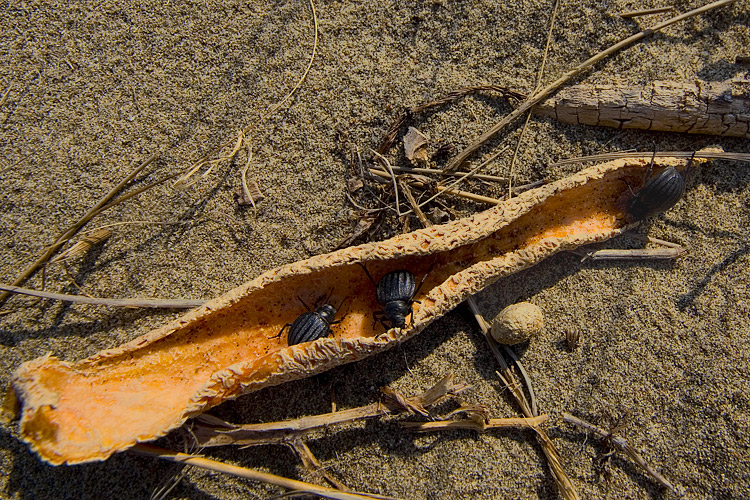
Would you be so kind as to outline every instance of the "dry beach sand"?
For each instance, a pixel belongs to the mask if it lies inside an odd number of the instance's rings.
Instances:
[[[249,171],[266,195],[256,211],[237,205],[238,165],[222,165],[190,189],[176,192],[166,183],[113,209],[86,226],[120,223],[107,243],[84,258],[48,267],[46,289],[105,297],[209,298],[223,293],[266,270],[335,248],[356,222],[359,213],[345,198],[347,176],[352,174],[342,134],[368,157],[401,107],[428,101],[463,86],[496,84],[531,93],[544,47],[552,2],[419,1],[318,3],[320,42],[310,73],[289,104],[253,134],[254,158]],[[573,254],[563,253],[493,286],[476,298],[488,318],[509,304],[526,299],[546,310],[548,324],[538,341],[516,348],[534,381],[540,408],[551,415],[549,431],[582,498],[668,498],[673,497],[625,457],[602,458],[608,447],[560,421],[564,411],[620,433],[689,498],[744,498],[750,490],[750,273],[748,267],[750,212],[750,168],[738,163],[718,162],[701,170],[676,208],[636,230],[685,245],[688,254],[675,262],[583,263]],[[0,152],[0,283],[8,283],[139,163],[155,152],[161,154],[136,186],[180,170],[264,115],[293,86],[306,67],[313,41],[310,6],[303,2],[209,2],[31,2],[3,4],[0,19]],[[355,490],[412,499],[465,498],[551,499],[559,497],[539,445],[529,431],[456,432],[415,436],[388,419],[321,433],[308,444],[327,470]],[[473,386],[465,401],[487,405],[493,418],[518,415],[494,373],[497,367],[467,309],[462,306],[408,342],[381,355],[307,379],[248,395],[214,409],[212,413],[232,422],[262,422],[330,411],[332,399],[341,409],[372,403],[384,384],[410,396],[424,390],[450,372]],[[50,353],[73,361],[131,340],[181,313],[73,305],[15,296],[0,307],[0,386],[22,362]],[[672,27],[606,60],[577,81],[647,83],[658,79],[720,81],[743,76],[748,69],[732,63],[750,47],[750,6],[739,3]],[[178,470],[177,466],[123,452],[102,463],[65,467],[46,466],[17,439],[16,425],[4,424],[0,433],[0,498],[145,498]],[[727,151],[750,152],[748,140],[576,127],[532,118],[515,166],[517,183],[564,177],[581,166],[546,167],[559,159],[617,150],[692,150],[718,143]],[[658,5],[622,1],[562,3],[544,83],[596,52],[656,21],[624,21],[617,12]],[[482,94],[425,116],[418,125],[436,141],[463,147],[511,109],[503,98]],[[279,489],[194,468],[171,494],[172,499],[274,498]],[[212,458],[314,482],[288,448],[211,449]],[[579,331],[581,344],[573,353],[564,348],[565,330]],[[511,135],[501,136],[479,152],[482,157],[513,141]],[[507,174],[508,153],[486,173]],[[609,243],[616,248],[639,244],[627,235]],[[674,5],[682,13],[702,3],[679,1]],[[455,201],[461,213],[483,208]],[[393,149],[391,160],[402,165],[404,156]],[[41,289],[41,274],[25,285]],[[181,447],[177,436],[161,443]]]

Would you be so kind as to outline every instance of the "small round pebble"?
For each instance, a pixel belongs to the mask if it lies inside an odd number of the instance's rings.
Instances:
[[[502,310],[493,320],[491,326],[491,335],[498,343],[510,345],[528,341],[534,336],[541,331],[544,325],[544,315],[541,308],[529,302],[521,302],[509,306]]]

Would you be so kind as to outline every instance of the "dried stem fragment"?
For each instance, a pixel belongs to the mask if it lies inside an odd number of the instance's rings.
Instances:
[[[710,147],[697,151],[677,151],[655,152],[650,153],[654,159],[669,157],[670,158],[681,158],[681,159],[705,161],[711,159],[717,159],[741,162],[750,162],[750,154],[745,153],[725,152],[719,148],[714,147]],[[547,166],[554,167],[568,164],[589,162],[641,157],[647,154],[642,152],[613,152],[602,154],[571,158],[559,161]]]
[[[299,457],[306,469],[313,474],[320,474],[330,485],[339,490],[346,491],[352,491],[347,486],[338,480],[326,471],[322,465],[314,455],[305,442],[300,439],[295,439],[289,443],[289,445]]]
[[[562,416],[564,421],[584,429],[604,439],[626,454],[650,475],[660,483],[674,492],[679,494],[679,490],[672,485],[668,480],[648,465],[639,452],[623,438],[615,435],[569,414],[566,413]]]
[[[492,337],[490,331],[490,326],[482,316],[473,298],[472,296],[466,301],[469,306],[493,353],[501,366],[501,371],[497,374],[509,389],[524,415],[528,420],[539,415],[535,403],[532,407],[521,389],[520,384],[500,353],[497,344]],[[565,500],[576,500],[580,498],[575,487],[562,466],[562,460],[556,448],[544,429],[539,426],[533,426],[543,451],[547,459],[558,489]],[[533,395],[533,387],[530,379],[523,370],[525,380],[530,394]],[[507,352],[512,353],[511,348],[505,347]],[[515,357],[518,367],[522,366]]]
[[[490,419],[478,421],[477,419],[469,418],[465,418],[458,420],[454,420],[427,422],[401,422],[402,426],[416,432],[425,432],[464,429],[465,430],[474,430],[478,432],[484,432],[490,429],[503,428],[530,428],[536,430],[536,427],[548,420],[548,416],[545,414],[529,418],[504,418]]]
[[[467,384],[454,381],[453,375],[449,374],[420,396],[406,398],[389,389],[383,392],[389,393],[392,397],[381,403],[375,403],[361,407],[324,414],[303,417],[287,421],[257,424],[232,424],[207,414],[198,416],[192,423],[192,434],[198,446],[207,447],[232,445],[250,446],[272,444],[282,444],[301,437],[312,431],[325,427],[388,415],[403,413],[411,413],[413,409],[419,409],[417,413],[426,414],[425,409],[443,400],[460,394],[469,388]]]
[[[154,457],[173,462],[185,464],[249,479],[273,485],[290,490],[307,493],[335,500],[370,500],[374,499],[383,500],[396,500],[391,497],[369,494],[341,491],[258,471],[251,469],[228,464],[205,458],[201,456],[176,452],[146,444],[138,444],[132,449],[137,453]]]
[[[14,293],[68,302],[83,304],[92,304],[115,307],[151,308],[174,309],[189,309],[197,307],[205,303],[207,300],[173,299],[152,299],[148,298],[122,299],[101,298],[78,295],[63,294],[34,290],[18,287],[6,285],[0,285],[0,290],[9,293]]]
[[[522,116],[529,110],[549,97],[568,81],[590,68],[598,62],[626,47],[671,25],[689,18],[735,2],[737,0],[720,0],[677,16],[644,30],[625,39],[584,61],[532,96],[527,98],[514,110],[494,126],[475,140],[455,157],[445,168],[446,171],[453,171],[459,168],[468,158],[472,154],[491,138],[510,124]]]
[[[50,263],[54,263],[82,256],[86,253],[93,247],[107,240],[111,236],[112,232],[108,229],[104,228],[100,228],[82,237],[80,241],[77,242],[65,251],[60,254],[50,261]]]
[[[115,204],[110,202],[124,187],[157,158],[156,153],[148,158],[131,172],[128,176],[119,183],[111,190],[91,209],[78,221],[57,238],[34,263],[29,266],[13,281],[12,286],[18,286],[22,284],[50,259],[58,250],[78,232],[78,230],[94,217]],[[10,292],[5,291],[0,294],[0,305],[9,297]]]

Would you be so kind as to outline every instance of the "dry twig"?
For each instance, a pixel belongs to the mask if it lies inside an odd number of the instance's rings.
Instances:
[[[548,30],[544,53],[537,75],[535,87],[532,94],[538,92],[541,85],[543,75],[552,41],[552,35],[559,7],[559,0],[555,0]],[[508,190],[509,195],[512,195],[513,191],[512,183],[515,164],[519,149],[524,135],[527,129],[531,116],[531,112],[528,112],[524,124],[518,137],[512,158],[509,171]]]
[[[693,159],[711,159],[726,160],[742,162],[750,162],[750,154],[746,153],[738,153],[718,151],[677,151],[655,152],[616,152],[572,158],[564,160],[548,165],[548,167],[555,167],[574,163],[595,162],[626,158],[637,158],[647,156],[655,158],[668,157],[680,158],[688,160]]]
[[[458,420],[451,420],[428,422],[402,422],[401,425],[415,432],[424,432],[462,429],[483,432],[489,429],[502,428],[531,428],[535,430],[541,424],[548,420],[548,416],[546,414],[528,418],[515,418],[483,419],[465,418]]]
[[[469,298],[466,302],[472,311],[493,353],[501,366],[501,371],[497,374],[509,389],[524,415],[528,419],[535,417],[534,413],[515,376],[498,350],[497,344],[491,336],[489,326],[481,314],[473,298]],[[559,453],[544,429],[538,426],[533,426],[549,464],[559,491],[566,500],[576,500],[580,498],[574,486],[564,470]],[[531,388],[529,379],[526,384]]]
[[[675,493],[679,494],[679,490],[660,474],[648,465],[639,452],[623,438],[615,435],[569,414],[566,413],[562,416],[564,421],[584,429],[600,437],[605,439],[627,455],[651,476],[664,486],[670,489]]]
[[[510,124],[522,116],[534,106],[538,104],[551,95],[571,79],[587,70],[600,61],[622,49],[673,24],[720,7],[736,2],[738,0],[720,0],[677,16],[644,30],[625,39],[584,61],[532,96],[523,101],[518,107],[474,141],[462,151],[446,166],[445,170],[452,171],[461,166],[466,160],[472,154],[491,138]]]
[[[694,81],[655,81],[643,86],[623,83],[607,84],[579,84],[562,90],[534,108],[533,113],[538,116],[548,117],[560,122],[578,125],[601,126],[619,129],[631,129],[750,138],[750,81],[735,80],[726,82]]]
[[[304,417],[287,421],[257,424],[248,424],[240,425],[228,423],[210,415],[199,415],[193,422],[192,433],[200,447],[222,446],[231,444],[245,446],[252,446],[270,444],[283,444],[298,439],[312,431],[324,427],[392,414],[417,412],[423,414],[424,410],[448,397],[456,396],[469,388],[467,384],[454,381],[453,375],[449,374],[432,387],[419,396],[410,398],[393,397],[396,393],[388,389],[383,392],[390,396],[385,402],[375,403],[361,407],[324,414]]]
[[[581,262],[589,260],[593,261],[602,260],[670,260],[675,259],[685,254],[686,249],[678,244],[647,236],[643,240],[662,246],[662,248],[622,249],[605,249],[594,251],[589,251],[578,249],[572,252],[582,257]]]
[[[494,85],[485,85],[458,89],[438,99],[408,108],[391,124],[377,151],[384,156],[391,147],[397,136],[400,129],[409,122],[412,116],[432,108],[437,107],[455,101],[471,94],[488,91],[497,92],[507,98],[519,100],[527,98],[526,96],[511,90],[507,88]]]
[[[83,304],[91,304],[115,307],[148,308],[177,309],[186,309],[198,307],[206,302],[206,300],[198,299],[194,300],[188,299],[159,299],[143,298],[123,299],[99,298],[86,296],[55,293],[28,289],[14,286],[4,285],[0,285],[0,289],[6,293],[11,293],[20,294],[67,302]]]
[[[341,491],[258,471],[251,469],[232,465],[213,460],[197,455],[176,452],[146,444],[136,444],[131,451],[173,462],[191,465],[213,471],[228,474],[274,485],[283,488],[335,500],[362,500],[366,499],[395,500],[391,498],[379,495]]]
[[[111,190],[90,210],[78,221],[57,238],[34,263],[27,267],[13,282],[11,286],[18,286],[22,284],[41,267],[82,227],[91,219],[113,205],[110,201],[115,197],[117,193],[133,179],[144,169],[156,159],[157,155],[153,154],[137,167],[124,179]],[[9,297],[10,292],[5,291],[0,294],[0,305]]]

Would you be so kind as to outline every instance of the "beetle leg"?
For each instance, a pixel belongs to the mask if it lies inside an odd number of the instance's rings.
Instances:
[[[284,325],[277,335],[276,335],[269,337],[269,339],[278,338],[280,339],[281,335],[283,334],[284,330],[293,325],[291,324],[293,323],[288,323]]]
[[[385,316],[384,312],[380,311],[377,311],[373,313],[373,318],[374,318],[372,326],[373,330],[378,322],[385,328],[385,331],[389,330],[389,326],[385,323],[383,319]]]

